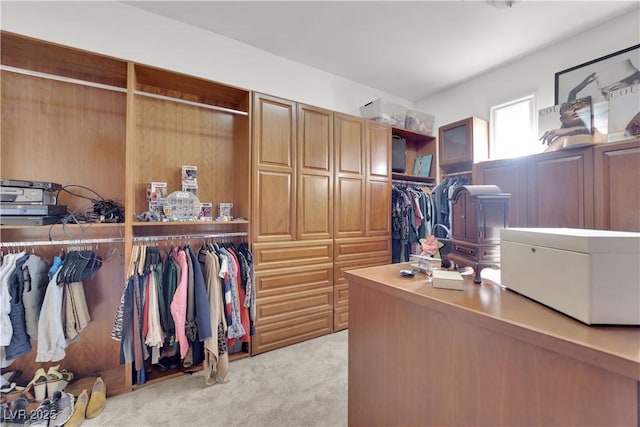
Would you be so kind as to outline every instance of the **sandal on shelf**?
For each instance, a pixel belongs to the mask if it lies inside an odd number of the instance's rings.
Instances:
[[[49,367],[46,375],[47,379],[46,383],[47,393],[49,397],[53,396],[56,391],[63,391],[72,379],[73,379],[74,375],[73,373],[65,369],[59,370],[59,365]]]
[[[17,383],[13,382],[12,383],[4,387],[0,388],[0,393],[5,394],[7,394],[18,391],[22,391],[26,388],[15,384]]]
[[[46,397],[47,385],[47,375],[44,368],[38,368],[35,373],[33,379],[28,383],[26,391],[31,392],[31,389],[33,389],[35,396],[35,400],[39,402],[43,401]]]

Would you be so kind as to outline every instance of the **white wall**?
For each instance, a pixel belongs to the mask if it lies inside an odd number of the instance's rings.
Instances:
[[[0,14],[1,26],[3,30],[136,62],[180,72],[249,90],[253,90],[350,114],[359,115],[358,107],[379,97],[410,107],[415,107],[412,102],[340,77],[273,55],[267,52],[216,34],[144,11],[119,2],[72,1],[68,2],[48,1],[41,2],[21,1],[13,2],[2,0]]]
[[[458,86],[429,97],[416,103],[418,111],[433,112],[436,117],[435,128],[467,117],[474,116],[489,120],[491,107],[529,95],[534,94],[538,109],[553,105],[555,94],[555,73],[640,43],[640,9],[636,8],[631,12],[621,16],[533,54],[472,79]],[[541,32],[545,25],[541,22]]]
[[[630,46],[640,43],[640,8],[606,23],[512,63],[498,68],[453,88],[415,103],[289,60],[284,59],[242,43],[117,2],[74,1],[70,2],[1,1],[0,24],[4,30],[137,62],[169,69],[239,87],[262,92],[358,116],[358,107],[378,97],[436,115],[436,126],[471,116],[489,119],[489,107],[535,93],[538,109],[552,105],[554,100],[554,76],[557,72]]]

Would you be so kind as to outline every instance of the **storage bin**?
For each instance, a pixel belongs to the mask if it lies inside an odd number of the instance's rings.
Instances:
[[[406,113],[405,123],[404,126],[406,129],[415,131],[429,135],[432,135],[434,127],[435,116],[429,114],[414,110],[409,109]]]
[[[587,324],[640,325],[640,270],[637,263],[640,258],[640,233],[603,230],[560,228],[506,228],[501,230],[501,283],[512,290]]]
[[[360,110],[362,117],[384,123],[403,128],[405,124],[407,108],[401,106],[385,100],[381,98],[379,98],[374,101],[368,103],[361,107]]]

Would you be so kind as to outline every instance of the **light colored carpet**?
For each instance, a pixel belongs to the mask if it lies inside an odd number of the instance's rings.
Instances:
[[[232,362],[227,379],[228,383],[206,386],[201,372],[169,380],[128,393],[108,398],[104,412],[96,418],[84,422],[82,427],[101,426],[287,426],[347,426],[347,343],[348,331],[345,330],[266,353]]]

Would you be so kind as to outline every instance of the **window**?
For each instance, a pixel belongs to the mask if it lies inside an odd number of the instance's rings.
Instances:
[[[534,104],[535,96],[531,95],[497,106],[491,107],[490,136],[490,150],[489,155],[490,159],[496,159],[516,157],[540,152],[546,147],[537,140],[536,128],[537,128]]]

